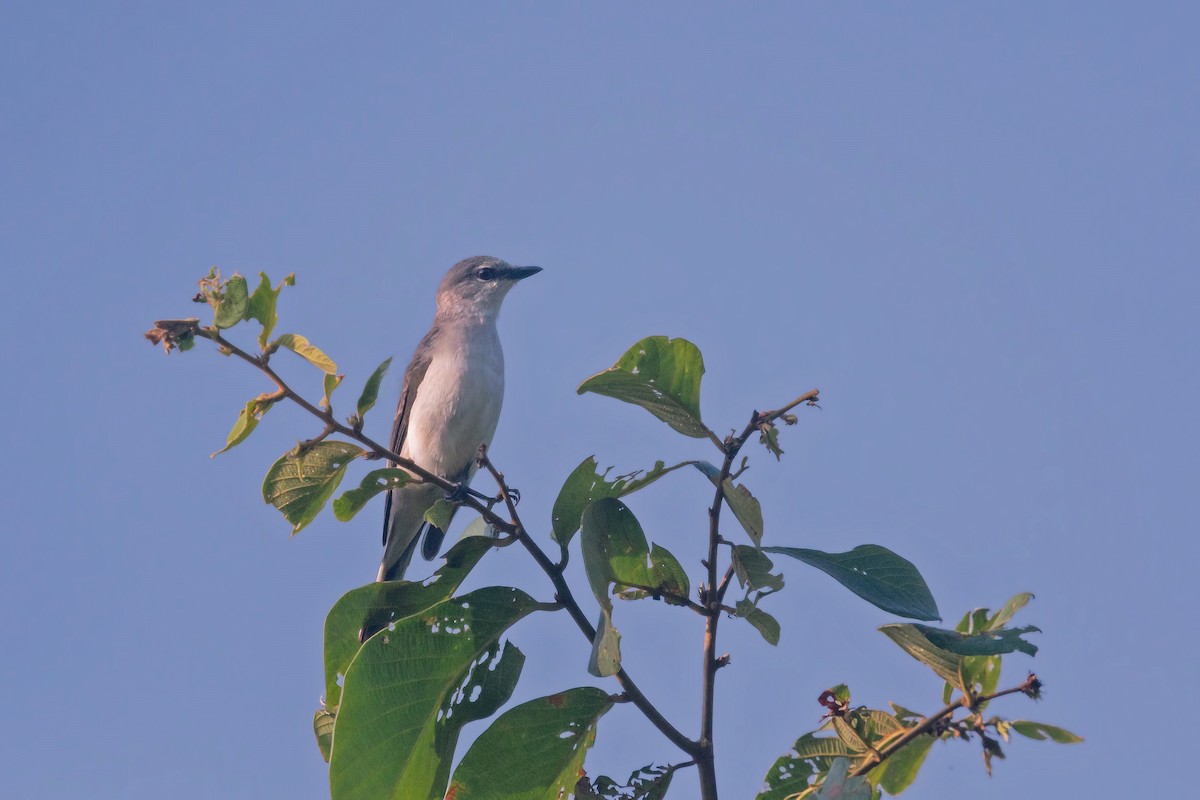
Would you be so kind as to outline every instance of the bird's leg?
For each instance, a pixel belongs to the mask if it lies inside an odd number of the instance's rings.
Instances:
[[[490,506],[494,502],[492,497],[472,489],[464,482],[460,482],[455,485],[455,488],[444,495],[445,500],[452,503],[461,503],[469,497],[471,497]]]

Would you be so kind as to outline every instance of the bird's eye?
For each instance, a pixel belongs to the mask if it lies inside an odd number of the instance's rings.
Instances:
[[[487,267],[482,267],[477,273],[478,279],[485,281],[490,281],[496,277],[496,272],[493,268]]]

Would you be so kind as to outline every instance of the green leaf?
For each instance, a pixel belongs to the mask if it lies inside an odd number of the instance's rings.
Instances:
[[[588,669],[589,673],[597,677],[608,677],[616,674],[621,670],[620,633],[613,625],[611,604],[601,609],[601,617],[597,625],[597,633],[592,642],[593,646],[589,658]]]
[[[784,587],[783,574],[772,574],[773,562],[757,548],[745,545],[736,545],[731,548],[732,562],[739,585],[752,591],[766,589],[777,591]]]
[[[850,777],[849,772],[852,762],[849,758],[842,757],[834,759],[828,770],[827,776],[814,796],[814,800],[871,800],[872,796],[871,786],[865,777]]]
[[[899,795],[913,783],[935,740],[933,736],[920,736],[901,748],[867,776],[891,796]]]
[[[285,285],[294,285],[295,281],[294,274],[289,274],[276,288],[272,289],[267,273],[260,272],[260,284],[250,296],[245,318],[257,320],[263,327],[258,339],[261,347],[265,348],[278,319],[276,309],[278,296]]]
[[[424,517],[425,521],[431,525],[445,532],[451,522],[453,514],[457,504],[443,498],[438,498],[432,506],[426,510]]]
[[[683,598],[688,598],[690,594],[690,580],[679,562],[667,549],[656,544],[652,544],[650,556],[650,564],[651,585],[661,590]]]
[[[233,427],[227,437],[226,443],[224,447],[210,455],[210,457],[223,453],[245,440],[257,426],[262,417],[271,407],[273,403],[263,401],[261,397],[250,400],[241,411]]]
[[[412,479],[406,471],[396,468],[381,468],[369,472],[362,480],[358,488],[349,490],[333,501],[333,512],[338,521],[349,521],[364,507],[371,498],[385,491],[402,487]]]
[[[291,333],[282,335],[274,342],[276,346],[291,350],[327,374],[336,374],[337,370],[335,362],[313,345],[303,336]]]
[[[781,547],[764,547],[763,551],[791,556],[823,571],[865,600],[882,609],[904,617],[922,620],[939,620],[940,616],[935,602],[924,580],[914,565],[886,548],[876,545],[861,545],[846,553],[829,553],[801,548]]]
[[[631,511],[620,501],[614,498],[603,498],[588,505],[582,517],[581,545],[586,573],[593,591],[599,602],[610,607],[609,584],[625,585],[630,584],[645,586],[652,582],[648,563],[649,545],[640,525]]]
[[[331,711],[327,708],[323,707],[315,712],[313,722],[314,732],[323,760],[328,763],[332,746],[333,733],[336,719],[336,713]]]
[[[387,628],[400,620],[419,614],[446,600],[455,592],[478,562],[494,546],[491,540],[479,537],[456,543],[444,556],[445,564],[428,579],[421,582],[399,581],[377,582],[352,590],[341,597],[327,615],[324,632],[325,700],[328,707],[335,708],[341,701],[341,681],[361,646],[360,633],[364,628],[377,629]]]
[[[1019,637],[1032,632],[1041,632],[1033,626],[1011,629],[995,629],[968,635],[914,623],[912,627],[920,631],[930,643],[943,650],[963,656],[996,656],[1019,651],[1034,656],[1039,648]]]
[[[344,375],[327,374],[324,375],[323,382],[324,393],[320,405],[326,409],[331,409],[331,396],[333,392],[341,383],[344,379]]]
[[[333,441],[321,441],[305,450],[298,456],[290,452],[279,458],[269,470],[263,484],[263,498],[282,512],[286,520],[293,525],[293,535],[313,520],[336,490],[350,461],[366,454],[364,450],[347,442]]]
[[[960,671],[963,656],[946,651],[932,644],[914,624],[903,623],[884,625],[879,629],[910,655],[928,666],[948,683],[962,690]]]
[[[760,426],[760,443],[772,454],[779,460],[784,452],[779,445],[778,440],[778,428],[772,423],[766,423]]]
[[[699,401],[700,384],[704,369],[702,356],[694,344],[684,339],[669,339],[664,336],[652,336],[637,342],[609,369],[585,380],[577,389],[578,394],[592,392],[641,406],[682,434],[696,438],[702,438],[712,435],[701,420]]]
[[[611,480],[607,480],[608,469],[601,475],[594,457],[589,456],[572,471],[558,494],[552,509],[552,538],[561,545],[567,545],[579,529],[582,513],[589,503],[596,499],[622,497],[644,488],[666,474],[694,462],[683,462],[666,468],[663,461],[657,461],[654,468],[644,473],[640,471],[619,476]]]
[[[1021,720],[1012,720],[1010,724],[1014,731],[1032,739],[1041,740],[1048,738],[1056,742],[1065,744],[1082,743],[1083,738],[1063,728],[1043,723]]]
[[[765,780],[766,788],[757,796],[757,800],[784,800],[809,789],[811,779],[828,771],[834,759],[838,757],[854,758],[855,754],[839,738],[819,737],[809,732],[798,739],[790,752],[779,758],[767,773]]]
[[[766,641],[772,645],[777,645],[780,637],[780,626],[775,618],[766,612],[758,608],[749,600],[743,600],[736,602],[736,615],[744,619],[757,629]]]
[[[986,629],[994,629],[1003,627],[1017,612],[1035,598],[1032,593],[1025,592],[1016,595],[1008,600],[1003,607],[987,620]],[[975,629],[982,630],[982,626]]]
[[[389,357],[380,364],[368,379],[357,402],[357,412],[360,419],[375,405],[382,380],[391,364],[393,358]]]
[[[566,797],[573,793],[582,771],[583,759],[594,740],[597,721],[613,706],[608,694],[597,688],[584,687],[529,701],[510,709],[494,721],[473,743],[454,772],[447,795],[455,800],[549,800]]]
[[[756,546],[761,544],[763,529],[763,518],[760,503],[743,484],[734,485],[732,479],[727,478],[723,485],[723,493],[727,503],[740,523]]]
[[[218,300],[215,306],[214,325],[219,328],[224,329],[232,327],[244,319],[249,303],[247,282],[243,276],[235,274],[226,283],[222,284]]]
[[[487,587],[458,598],[447,600],[418,615],[399,620],[393,627],[368,639],[346,672],[330,764],[331,800],[374,800],[378,798],[437,798],[444,794],[459,733],[465,723],[491,715],[512,695],[524,658],[510,643],[501,650],[498,639],[511,625],[539,607],[533,599],[521,591],[505,587]]]

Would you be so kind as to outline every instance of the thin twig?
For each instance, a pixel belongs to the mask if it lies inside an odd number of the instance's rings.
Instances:
[[[556,593],[556,599],[566,610],[591,643],[598,634],[575,599],[559,565],[555,564],[529,535],[520,519],[503,476],[493,464],[488,456],[486,447],[481,447],[478,458],[479,463],[494,479],[510,513],[513,534],[553,583]],[[671,724],[644,694],[622,667],[615,676],[628,698],[671,742],[690,755],[695,756],[699,748],[698,744],[687,737]]]
[[[973,710],[984,704],[1001,697],[1017,693],[1030,694],[1040,688],[1041,684],[1034,673],[1030,673],[1024,682],[1019,685],[989,694],[977,696],[965,694],[933,715],[924,719],[882,748],[867,755],[864,760],[853,772],[852,776],[863,776],[918,737],[929,732],[943,720],[951,716],[957,710],[961,708]]]

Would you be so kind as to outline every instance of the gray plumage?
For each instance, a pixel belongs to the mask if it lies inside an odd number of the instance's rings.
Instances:
[[[475,473],[475,460],[480,444],[491,444],[502,405],[504,385],[504,361],[495,323],[504,297],[515,283],[542,270],[538,267],[515,267],[494,257],[478,256],[460,261],[447,272],[437,291],[437,310],[431,328],[418,345],[404,377],[389,449],[450,481],[467,485]],[[402,579],[419,541],[423,539],[422,554],[427,560],[436,557],[445,532],[424,521],[425,512],[443,493],[437,486],[415,483],[388,492],[385,503],[384,554],[377,581]]]

